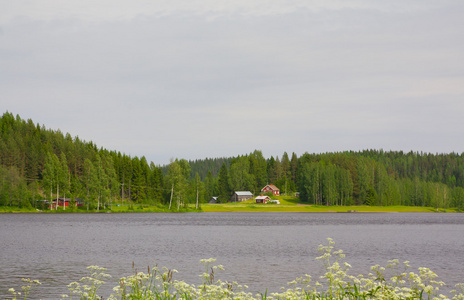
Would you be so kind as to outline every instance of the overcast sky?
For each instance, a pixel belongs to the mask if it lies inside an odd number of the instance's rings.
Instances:
[[[8,111],[52,129],[57,129],[110,150],[117,150],[132,156],[143,156],[157,164],[168,164],[170,158],[200,159],[208,157],[230,157],[262,150],[265,157],[280,156],[285,152],[297,154],[369,149],[464,153],[464,1],[430,0],[257,0],[190,0],[186,1],[68,0],[0,0],[0,114]]]

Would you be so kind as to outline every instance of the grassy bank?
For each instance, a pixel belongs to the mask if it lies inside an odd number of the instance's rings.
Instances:
[[[269,205],[250,203],[226,203],[224,204],[202,204],[200,209],[196,210],[193,206],[190,208],[171,209],[170,211],[167,207],[151,206],[142,206],[134,205],[131,207],[114,207],[111,209],[92,210],[80,209],[69,209],[64,210],[60,208],[57,210],[38,210],[34,208],[0,207],[0,213],[164,213],[207,212],[285,212],[318,213],[384,213],[388,212],[393,213],[434,213],[438,212],[443,213],[448,213],[459,212],[455,209],[446,209],[446,210],[427,207],[395,206],[324,206],[301,204],[291,204]]]
[[[430,207],[406,206],[334,206],[312,205],[305,203],[300,203],[298,198],[287,196],[279,196],[274,198],[280,201],[280,204],[256,204],[254,199],[242,202],[214,204],[203,203],[198,211],[193,203],[185,207],[180,207],[178,211],[175,206],[170,209],[166,206],[162,205],[132,204],[117,204],[113,205],[109,208],[98,211],[94,209],[89,211],[85,208],[70,208],[54,210],[47,210],[49,209],[39,210],[34,208],[0,207],[0,213],[98,213],[136,213],[140,212],[147,213],[191,212],[297,212],[320,213],[340,213],[355,212],[359,213],[366,212],[390,212],[407,213],[458,212],[458,210],[453,208],[443,209],[438,209]]]
[[[280,204],[256,204],[254,200],[250,200],[242,202],[233,203],[211,204],[202,204],[201,209],[206,212],[309,212],[320,213],[324,212],[328,213],[359,212],[392,212],[415,213],[448,212],[457,212],[457,209],[446,209],[446,210],[427,207],[403,206],[332,206],[312,205],[298,202],[298,198],[281,196],[275,198],[280,201]]]
[[[167,206],[149,205],[131,205],[117,206],[115,205],[111,208],[97,210],[95,209],[88,210],[85,208],[69,208],[64,209],[60,207],[57,210],[53,209],[54,210],[47,209],[41,210],[33,208],[22,208],[5,206],[1,207],[0,205],[0,213],[168,213],[170,212],[175,213],[196,212],[200,212],[200,210],[197,210],[193,207],[189,207],[185,208],[181,207],[178,211],[176,208],[169,209]]]
[[[311,213],[342,213],[355,212],[359,213],[364,212],[391,212],[426,213],[437,212],[436,209],[424,207],[394,206],[348,206],[327,206],[305,205],[270,205],[248,204],[206,204],[202,206],[202,210],[206,212],[306,212]],[[456,210],[449,209],[445,212],[456,212]],[[439,210],[439,212],[444,212],[443,210]]]
[[[22,208],[6,206],[0,206],[0,213],[37,213],[41,212],[41,211],[34,208]]]

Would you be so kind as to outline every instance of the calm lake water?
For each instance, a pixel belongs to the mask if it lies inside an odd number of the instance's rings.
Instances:
[[[66,285],[79,279],[86,274],[86,267],[92,265],[105,266],[113,277],[100,294],[107,298],[119,277],[132,274],[132,263],[140,272],[155,264],[179,270],[175,278],[185,280],[191,283],[199,283],[199,275],[203,270],[198,261],[203,258],[217,258],[216,264],[223,264],[226,269],[215,277],[248,285],[250,292],[276,291],[290,281],[305,274],[316,276],[322,275],[321,264],[314,259],[318,256],[317,245],[326,243],[328,237],[334,238],[336,249],[344,249],[346,260],[353,266],[351,274],[368,273],[370,266],[377,264],[386,265],[388,260],[397,258],[401,261],[410,260],[414,272],[419,267],[430,267],[449,285],[443,291],[450,291],[455,283],[464,282],[464,214],[341,213],[190,213],[186,214],[0,214],[0,295],[2,300],[8,296],[8,287],[21,288],[21,278],[39,279],[43,284],[34,290],[30,299],[58,299],[61,294],[69,294]]]

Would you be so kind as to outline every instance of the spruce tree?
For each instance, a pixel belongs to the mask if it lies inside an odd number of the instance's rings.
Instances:
[[[228,202],[231,196],[231,191],[229,185],[229,177],[227,168],[225,164],[226,163],[223,163],[219,172],[218,179],[218,190],[219,194],[218,197],[218,201],[222,203]]]

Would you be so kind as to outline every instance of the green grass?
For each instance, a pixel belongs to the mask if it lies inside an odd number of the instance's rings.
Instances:
[[[113,205],[111,210],[108,210],[108,212],[115,213],[136,213],[140,212],[141,213],[157,213],[180,212],[198,212],[193,205],[190,207],[185,208],[181,207],[177,211],[177,207],[173,206],[170,211],[167,206],[159,205],[125,205],[121,206]]]
[[[148,205],[134,204],[132,205],[113,205],[111,209],[109,208],[97,210],[95,209],[88,210],[84,207],[76,208],[67,207],[66,209],[59,207],[57,210],[53,209],[54,210],[46,209],[40,210],[33,208],[23,208],[4,206],[0,206],[0,213],[157,213],[180,212],[198,212],[201,210],[196,210],[193,205],[185,208],[181,207],[178,211],[176,207],[172,207],[170,211],[167,206],[159,205]]]
[[[287,204],[273,205],[251,204],[244,203],[244,204],[202,204],[202,210],[206,212],[309,212],[320,213],[352,212],[410,212],[425,213],[436,212],[436,210],[432,208],[422,207],[396,206],[335,206],[298,205],[285,205]],[[455,212],[455,210],[447,210],[447,212]]]
[[[291,196],[273,196],[273,199],[279,200],[281,204],[257,204],[254,199],[242,202],[217,204],[201,203],[201,210],[196,210],[193,203],[184,208],[177,209],[174,204],[170,211],[167,206],[163,205],[131,204],[115,204],[106,209],[100,209],[98,213],[157,213],[180,212],[276,212],[311,212],[315,213],[358,212],[382,212],[417,213],[446,212],[458,212],[457,209],[451,208],[446,210],[429,207],[399,206],[333,206],[313,205],[305,203],[300,203],[298,198]],[[4,206],[0,206],[0,213],[36,213],[40,212],[49,213],[93,213],[97,212],[95,209],[88,211],[84,208],[74,209],[69,207],[64,210],[61,208],[51,211],[47,209],[41,211],[34,208],[21,208]]]
[[[36,213],[41,212],[33,208],[22,208],[6,206],[0,206],[0,213]]]
[[[254,199],[242,202],[234,203],[212,204],[202,204],[202,210],[206,212],[309,212],[320,213],[325,212],[329,213],[342,212],[392,212],[415,213],[426,213],[437,212],[437,208],[425,207],[403,206],[332,206],[312,205],[304,203],[300,203],[298,198],[289,196],[279,196],[274,198],[280,201],[280,204],[256,204]],[[457,209],[446,209],[448,210],[439,209],[438,212],[457,212]]]

